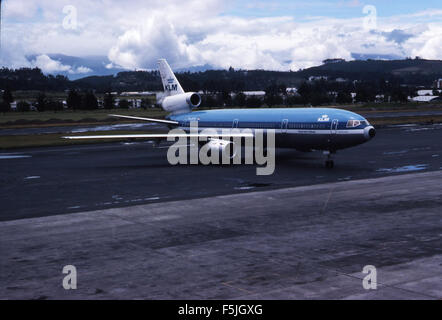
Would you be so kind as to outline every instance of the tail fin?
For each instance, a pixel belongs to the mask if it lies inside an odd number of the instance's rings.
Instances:
[[[172,71],[169,65],[165,59],[159,59],[158,62],[159,69],[164,89],[165,95],[167,96],[171,96],[184,93],[184,91],[181,86],[176,77]]]

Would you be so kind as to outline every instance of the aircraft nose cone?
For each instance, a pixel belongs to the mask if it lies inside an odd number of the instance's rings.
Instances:
[[[374,127],[370,126],[368,127],[366,127],[364,131],[364,135],[367,140],[373,139],[376,135],[376,131]]]

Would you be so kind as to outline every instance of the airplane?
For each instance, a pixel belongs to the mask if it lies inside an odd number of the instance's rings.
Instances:
[[[330,169],[334,167],[333,155],[339,150],[356,146],[364,143],[374,138],[376,134],[375,128],[363,117],[357,114],[346,110],[330,108],[290,108],[226,109],[191,111],[201,105],[201,96],[195,92],[185,92],[165,59],[159,59],[158,64],[165,95],[160,104],[165,111],[169,112],[165,119],[159,119],[119,115],[110,115],[110,116],[128,119],[154,122],[167,125],[170,129],[179,128],[189,133],[191,123],[197,120],[199,132],[210,127],[215,130],[236,129],[261,130],[265,131],[271,129],[275,130],[275,148],[290,148],[305,152],[316,151],[322,151],[326,157],[325,166]],[[78,136],[62,137],[68,139],[152,139],[167,138],[169,134],[130,134],[126,135]],[[225,151],[227,145],[234,143],[229,139],[232,135],[220,134],[218,139],[208,140],[209,148],[221,152]]]

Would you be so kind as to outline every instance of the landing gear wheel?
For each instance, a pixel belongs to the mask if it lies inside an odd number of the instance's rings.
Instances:
[[[335,166],[334,165],[333,157],[332,157],[335,152],[331,151],[324,151],[324,155],[326,156],[325,166],[327,169],[331,169]]]
[[[332,169],[334,166],[334,161],[332,160],[327,160],[325,163],[326,168],[328,169]]]

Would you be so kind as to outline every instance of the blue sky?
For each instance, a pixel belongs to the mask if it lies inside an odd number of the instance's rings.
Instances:
[[[385,17],[415,13],[427,9],[440,9],[442,5],[440,0],[427,0],[423,1],[409,0],[373,0],[369,1],[355,0],[334,0],[326,1],[322,0],[298,1],[289,0],[269,1],[240,0],[229,3],[226,9],[225,15],[234,15],[246,17],[286,16],[285,15],[291,16],[297,19],[302,19],[311,16],[321,16],[333,18],[356,18],[363,15],[362,10],[365,5],[372,5],[376,7],[378,16]]]
[[[319,65],[327,58],[342,58],[350,60],[359,55],[402,58],[419,56],[428,59],[442,59],[442,1],[430,0],[415,1],[345,0],[258,1],[244,0],[126,0],[38,0],[3,0],[2,52],[0,59],[0,65],[9,67],[36,66],[48,73],[65,72],[88,75],[95,71],[86,67],[69,65],[65,62],[51,59],[50,54],[60,54],[83,57],[92,55],[105,57],[109,67],[120,67],[131,70],[156,68],[157,58],[167,58],[173,67],[182,68],[207,64],[217,68],[233,67],[246,69],[293,70]],[[370,16],[363,8],[375,9],[377,16]]]

